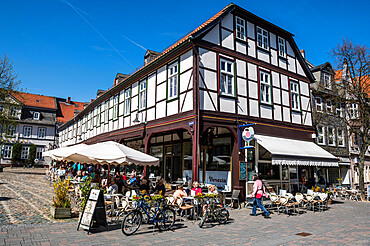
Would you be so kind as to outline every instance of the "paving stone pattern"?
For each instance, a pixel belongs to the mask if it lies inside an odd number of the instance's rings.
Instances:
[[[48,217],[48,208],[52,194],[52,188],[41,174],[40,170],[11,170],[4,169],[5,173],[0,173],[0,194],[1,198],[0,207],[0,245],[370,245],[370,203],[339,200],[330,206],[330,210],[320,213],[309,212],[298,216],[290,216],[273,214],[271,219],[265,219],[261,216],[253,217],[249,216],[250,209],[230,210],[231,220],[227,225],[206,224],[206,228],[201,229],[191,221],[177,221],[174,229],[166,232],[159,232],[150,226],[144,224],[137,234],[128,237],[123,235],[119,227],[111,225],[108,231],[103,228],[94,231],[88,235],[85,230],[76,231],[77,221],[56,221]],[[307,233],[312,234],[304,237],[295,235],[299,233]],[[38,192],[33,195],[32,191]]]

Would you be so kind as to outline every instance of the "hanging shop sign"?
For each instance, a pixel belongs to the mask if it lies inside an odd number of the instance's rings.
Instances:
[[[256,125],[253,123],[251,124],[239,125],[239,148],[240,150],[245,149],[249,149],[254,148],[254,146],[250,146],[250,140],[251,142],[254,138],[254,128],[251,126]],[[247,146],[243,146],[242,143],[242,138],[247,144]],[[243,131],[240,130],[244,129],[243,130]]]

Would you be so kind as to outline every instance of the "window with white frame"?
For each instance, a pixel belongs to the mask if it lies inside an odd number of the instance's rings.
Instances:
[[[345,147],[345,143],[344,130],[342,129],[338,129],[337,132],[338,146],[341,147]]]
[[[36,151],[35,159],[42,160],[44,159],[42,155],[43,151],[44,153],[45,148],[43,147],[38,147],[37,146]]]
[[[119,119],[118,118],[118,112],[119,96],[117,95],[116,94],[113,98],[113,120]]]
[[[286,45],[285,47],[286,42],[285,39],[284,39],[280,37],[278,37],[278,42],[279,56],[284,57],[286,57]]]
[[[328,145],[333,146],[335,146],[335,128],[330,126],[328,128]]]
[[[7,132],[5,133],[9,136],[14,136],[15,134],[15,126],[13,125],[11,125],[7,127]]]
[[[34,112],[33,115],[33,119],[35,120],[39,120],[40,118],[40,113],[38,112]]]
[[[358,105],[355,103],[350,103],[350,118],[353,119],[357,119],[358,117]]]
[[[42,127],[38,128],[38,138],[43,139],[47,138],[46,137],[46,128]]]
[[[325,72],[323,77],[324,81],[324,84],[325,88],[330,88],[330,75],[326,73]]]
[[[125,100],[124,98],[125,104],[125,108],[124,115],[129,115],[131,112],[131,89],[129,88],[130,89],[126,89],[124,94],[125,96]]]
[[[323,110],[322,99],[318,97],[316,97],[315,100],[316,111],[318,112],[322,112]]]
[[[271,104],[271,90],[270,77],[270,73],[266,72],[262,70],[259,70],[260,91],[260,102],[268,104]]]
[[[320,125],[318,125],[317,128],[317,143],[321,145],[325,145],[325,130],[324,126]]]
[[[178,95],[178,62],[176,62],[173,64],[168,66],[168,76],[167,87],[168,85],[167,92],[167,99],[170,100],[177,97]]]
[[[257,27],[257,46],[259,47],[267,50],[269,46],[268,37],[268,32],[266,30],[259,27]]]
[[[8,159],[12,157],[12,146],[8,145],[5,145],[4,148],[3,158],[6,159]]]
[[[10,116],[17,116],[18,111],[17,107],[11,107],[10,110]]]
[[[26,137],[31,137],[32,131],[32,127],[30,126],[24,126],[23,132],[23,136]]]
[[[332,101],[331,100],[327,100],[326,103],[326,109],[327,113],[331,114],[332,112]]]
[[[21,157],[21,159],[28,159],[29,157],[29,148],[31,147],[27,146],[22,146]]]
[[[225,95],[234,96],[234,71],[233,73],[234,67],[234,63],[231,61],[224,59],[220,59],[220,84],[219,86],[221,95]]]
[[[236,38],[244,41],[246,40],[246,33],[245,24],[245,20],[239,17],[236,17]]]
[[[97,112],[96,123],[97,127],[99,127],[101,122],[101,111],[102,105],[99,105],[97,108]]]
[[[107,101],[109,100],[105,101],[104,106],[104,121],[107,125],[109,121],[109,106],[108,108],[109,104],[109,101]]]
[[[342,117],[344,117],[344,104],[340,103],[337,103],[336,106],[336,112],[337,116]]]
[[[139,110],[142,110],[146,108],[146,90],[147,84],[145,80],[143,81],[141,81],[139,85]]]
[[[290,85],[291,101],[291,106],[292,110],[300,110],[299,92],[299,87],[298,82],[292,81],[290,81]]]

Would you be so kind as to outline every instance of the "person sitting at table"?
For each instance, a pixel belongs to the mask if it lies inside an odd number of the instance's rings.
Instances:
[[[159,179],[154,190],[154,193],[159,192],[157,193],[163,196],[165,195],[166,191],[165,185],[164,183],[164,179],[162,178],[160,179]]]
[[[148,177],[143,177],[143,178],[140,184],[139,189],[141,191],[146,191],[143,193],[149,193],[150,188],[149,186],[149,182],[147,178]]]
[[[124,185],[123,181],[121,176],[116,176],[115,179],[115,181],[118,187],[118,192],[121,193],[122,193],[122,189]]]
[[[208,188],[208,194],[212,194],[217,195],[219,194],[215,185],[210,185]]]
[[[89,173],[88,173],[84,171],[82,173],[83,177],[82,177],[81,181],[85,181],[89,176]]]
[[[200,186],[199,182],[195,181],[193,183],[193,188],[191,189],[192,193],[191,191],[192,196],[194,192],[195,193],[194,196],[199,195],[197,194],[202,194],[202,189],[198,186]]]
[[[92,183],[95,183],[100,184],[101,183],[101,179],[99,175],[98,175],[96,171],[94,172],[95,176],[92,180]]]
[[[187,197],[187,193],[184,191],[183,186],[184,185],[178,185],[177,188],[178,189],[174,192],[173,196],[175,199],[175,203],[177,199],[178,198]]]
[[[118,187],[115,181],[113,180],[112,180],[108,189],[107,190],[107,194],[113,194],[118,192]]]
[[[132,174],[130,179],[128,183],[128,185],[132,187],[136,187],[137,185],[137,180],[135,175],[133,174]]]

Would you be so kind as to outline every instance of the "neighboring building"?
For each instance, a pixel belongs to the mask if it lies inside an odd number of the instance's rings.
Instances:
[[[338,88],[336,88],[335,77],[335,72],[330,63],[327,62],[318,66],[309,65],[312,73],[315,78],[315,82],[311,84],[313,108],[313,123],[316,128],[316,143],[337,157],[339,161],[339,167],[331,167],[325,168],[321,167],[317,167],[315,173],[324,176],[328,184],[336,184],[351,185],[351,181],[350,162],[348,144],[348,133],[347,126],[341,118],[346,116],[345,105],[334,99],[338,96]]]
[[[227,185],[233,189],[238,189],[249,192],[253,184],[252,175],[257,172],[273,187],[289,190],[297,190],[302,176],[307,174],[303,170],[310,166],[338,166],[337,158],[313,143],[312,137],[315,130],[312,124],[312,116],[309,85],[314,79],[299,51],[292,34],[234,4],[230,4],[200,26],[150,61],[143,67],[97,98],[75,117],[60,127],[61,146],[67,146],[83,142],[90,143],[112,140],[120,142],[160,158],[160,166],[149,168],[149,172],[162,176],[169,182],[181,179],[190,179],[213,184],[223,188]],[[240,150],[239,141],[240,134],[239,125],[246,123],[255,123],[256,140],[251,143],[256,148],[248,151]],[[248,176],[244,179],[239,176],[240,162],[247,162]]]

